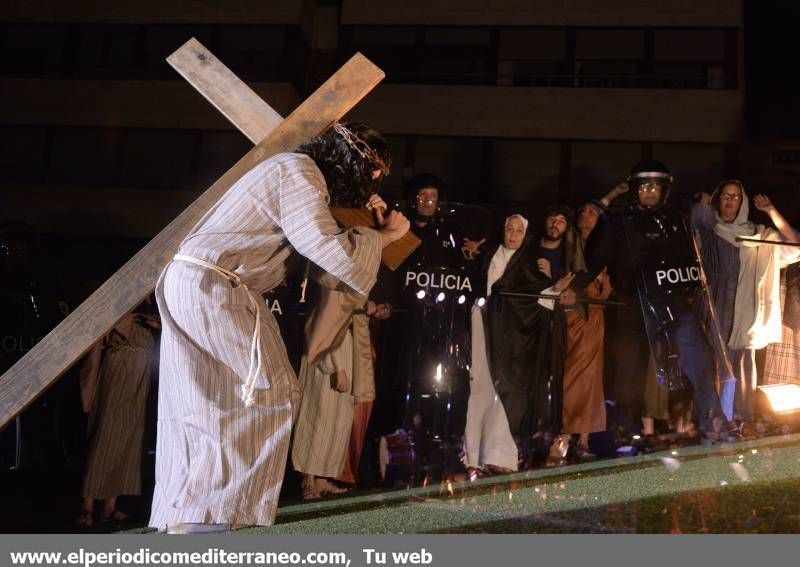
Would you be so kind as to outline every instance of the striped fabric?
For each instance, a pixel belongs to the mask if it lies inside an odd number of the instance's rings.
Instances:
[[[353,378],[353,339],[351,330],[347,329],[344,340],[315,364],[308,365],[308,359],[304,356],[301,362],[300,377],[302,396],[292,447],[292,461],[295,471],[316,476],[335,478],[343,472],[352,428],[355,399],[352,393]],[[338,392],[333,386],[337,370],[345,370],[350,380],[350,391]]]
[[[782,325],[782,342],[767,345],[764,375],[761,384],[774,384],[791,383],[800,384],[800,333],[785,325]],[[780,297],[782,313],[783,312],[786,293],[785,270],[781,275]]]
[[[316,476],[336,478],[346,470],[351,455],[354,432],[356,409],[362,410],[359,416],[364,417],[361,401],[374,400],[375,392],[374,374],[368,317],[363,313],[353,313],[356,308],[363,310],[366,306],[363,297],[346,291],[338,291],[329,276],[323,275],[319,280],[319,298],[306,320],[306,353],[301,362],[300,378],[302,395],[292,446],[292,462],[296,471]],[[337,392],[332,385],[338,370],[346,371],[350,384],[349,392]],[[352,458],[357,460],[365,432],[355,441],[360,444]],[[350,472],[349,479],[355,484],[354,475]],[[361,426],[366,427],[367,418]]]
[[[89,421],[89,446],[82,495],[95,499],[102,499],[125,495],[139,495],[141,491],[141,468],[142,446],[148,389],[153,368],[155,340],[151,331],[137,324],[130,324],[128,336],[112,331],[107,338],[100,368],[96,395]],[[129,314],[126,318],[135,317]]]
[[[290,364],[275,320],[260,300],[262,367],[256,383],[255,404],[246,408],[239,393],[250,366],[249,349],[256,318],[246,292],[211,270],[183,262],[171,262],[163,272],[156,289],[162,324],[156,479],[150,526],[160,529],[174,523],[226,523],[234,525],[268,525],[273,523],[285,467],[292,424],[292,401],[298,393],[298,384]],[[311,159],[300,154],[279,154],[259,164],[242,177],[191,231],[179,248],[179,253],[205,260],[237,273],[252,293],[260,294],[276,287],[285,278],[290,260],[298,252],[363,295],[373,286],[380,259],[381,245],[379,234],[367,229],[342,231],[330,215],[324,177]]]

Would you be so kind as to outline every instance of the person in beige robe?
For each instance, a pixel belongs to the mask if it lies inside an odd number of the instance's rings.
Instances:
[[[587,305],[581,309],[574,309],[566,313],[567,328],[567,350],[565,359],[563,421],[563,433],[578,434],[577,453],[578,458],[591,458],[595,456],[589,449],[589,434],[606,430],[606,413],[603,381],[605,324],[604,307],[597,305]],[[589,200],[579,208],[575,221],[575,229],[578,237],[577,242],[581,251],[585,254],[588,240],[600,220],[607,216],[609,206],[614,199],[628,192],[629,188],[627,182],[621,182],[600,199]],[[612,291],[608,273],[604,269],[600,275],[583,290],[588,298],[606,300]]]
[[[149,526],[172,533],[220,531],[244,525],[272,525],[283,479],[299,386],[275,321],[260,297],[285,279],[294,259],[302,255],[364,297],[375,282],[382,248],[405,234],[410,223],[399,213],[391,212],[378,231],[361,227],[342,231],[332,216],[328,206],[370,206],[383,176],[389,172],[389,147],[379,134],[362,123],[338,124],[294,153],[278,154],[260,163],[243,175],[191,230],[160,277],[156,292],[163,327],[161,353],[155,489]]]
[[[146,404],[156,348],[156,341],[152,331],[159,327],[158,316],[144,313],[131,313],[124,316],[104,338],[96,343],[86,358],[80,373],[81,391],[83,408],[89,415],[88,441],[89,447],[82,491],[82,510],[75,522],[81,527],[90,527],[94,522],[94,507],[96,499],[104,501],[100,521],[122,521],[128,517],[115,506],[119,495],[141,495],[141,464],[143,435],[145,426]]]
[[[330,481],[341,476],[349,463],[351,470],[345,480],[355,484],[350,455],[352,445],[353,459],[359,458],[366,424],[364,416],[375,397],[374,374],[367,316],[367,302],[355,294],[326,287],[327,281],[321,286],[320,298],[306,322],[306,353],[301,360],[300,379],[302,395],[292,449],[292,460],[295,470],[303,474],[303,499],[312,499],[331,493],[339,493],[347,490]]]
[[[375,345],[373,322],[387,319],[391,316],[392,306],[388,303],[376,303],[369,299],[365,307],[367,317],[361,318],[356,314],[353,323],[354,358],[354,380],[353,393],[354,397],[353,422],[344,469],[336,479],[339,483],[354,486],[358,483],[358,472],[362,454],[365,444],[373,406],[376,398],[375,376],[374,371],[377,356]]]
[[[566,312],[567,326],[567,349],[565,361],[563,416],[563,433],[579,435],[577,450],[579,458],[592,458],[588,443],[590,433],[604,431],[606,427],[606,417],[603,384],[604,307],[597,305],[587,305],[583,314],[576,310]],[[598,278],[590,283],[585,290],[586,296],[593,299],[607,300],[612,289],[607,273],[603,272]]]

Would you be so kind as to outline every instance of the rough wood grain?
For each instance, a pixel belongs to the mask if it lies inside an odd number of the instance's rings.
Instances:
[[[74,311],[0,378],[0,427],[4,426],[23,410],[81,356],[126,313],[130,311],[153,290],[157,277],[174,254],[177,247],[188,232],[219,198],[245,173],[259,162],[277,153],[292,150],[302,143],[319,134],[344,115],[384,78],[384,73],[360,54],[356,54],[338,71],[293,112],[263,140],[249,152]]]
[[[409,255],[421,245],[420,239],[412,232],[408,231],[403,237],[385,247],[382,252],[382,262],[392,271],[396,270]],[[375,228],[374,221],[372,214],[369,210],[365,209],[337,208],[331,208],[332,215],[343,225],[347,227],[360,226]]]
[[[197,40],[193,38],[166,59],[170,65],[232,123],[241,132],[255,143],[263,139],[273,128],[282,122],[283,117],[242,81]],[[402,238],[386,247],[382,254],[382,262],[393,271],[420,245],[420,240],[410,232]],[[373,226],[371,213],[365,209],[332,209],[336,218],[346,226]]]
[[[282,116],[272,108],[197,40],[193,38],[166,59],[176,71],[216,108],[240,131],[256,144],[283,120]],[[402,238],[386,247],[382,254],[382,262],[393,271],[420,245],[420,240],[410,232]],[[346,226],[373,226],[371,213],[367,210],[347,209],[332,209],[336,218]]]
[[[238,129],[256,145],[277,126],[283,121],[283,117],[270,106],[197,40],[192,38],[167,58],[169,64],[231,122]]]

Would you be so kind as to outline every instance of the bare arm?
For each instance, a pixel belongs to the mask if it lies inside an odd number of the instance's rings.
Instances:
[[[615,199],[629,190],[629,186],[627,182],[621,182],[613,188],[613,189],[600,199],[601,203],[606,207],[609,207],[611,202]]]
[[[753,203],[757,209],[768,214],[771,220],[780,234],[787,242],[796,243],[800,242],[800,238],[798,234],[785,219],[766,195],[759,194],[754,196]]]

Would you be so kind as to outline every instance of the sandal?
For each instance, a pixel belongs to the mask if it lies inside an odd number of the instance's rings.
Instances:
[[[74,522],[76,526],[83,528],[88,528],[92,526],[94,522],[93,512],[88,510],[83,510],[75,520]]]
[[[304,485],[302,488],[302,500],[311,500],[318,499],[322,496],[313,485]]]
[[[116,522],[121,522],[125,521],[129,519],[129,515],[115,509],[108,515],[101,515],[100,520],[101,523]]]
[[[310,475],[304,475],[301,485],[302,491],[302,500],[310,500],[319,499],[321,495],[320,491],[316,488],[315,481],[315,477]]]
[[[348,492],[350,488],[341,487],[326,479],[325,478],[317,477],[314,486],[321,496],[328,494],[342,494]]]

